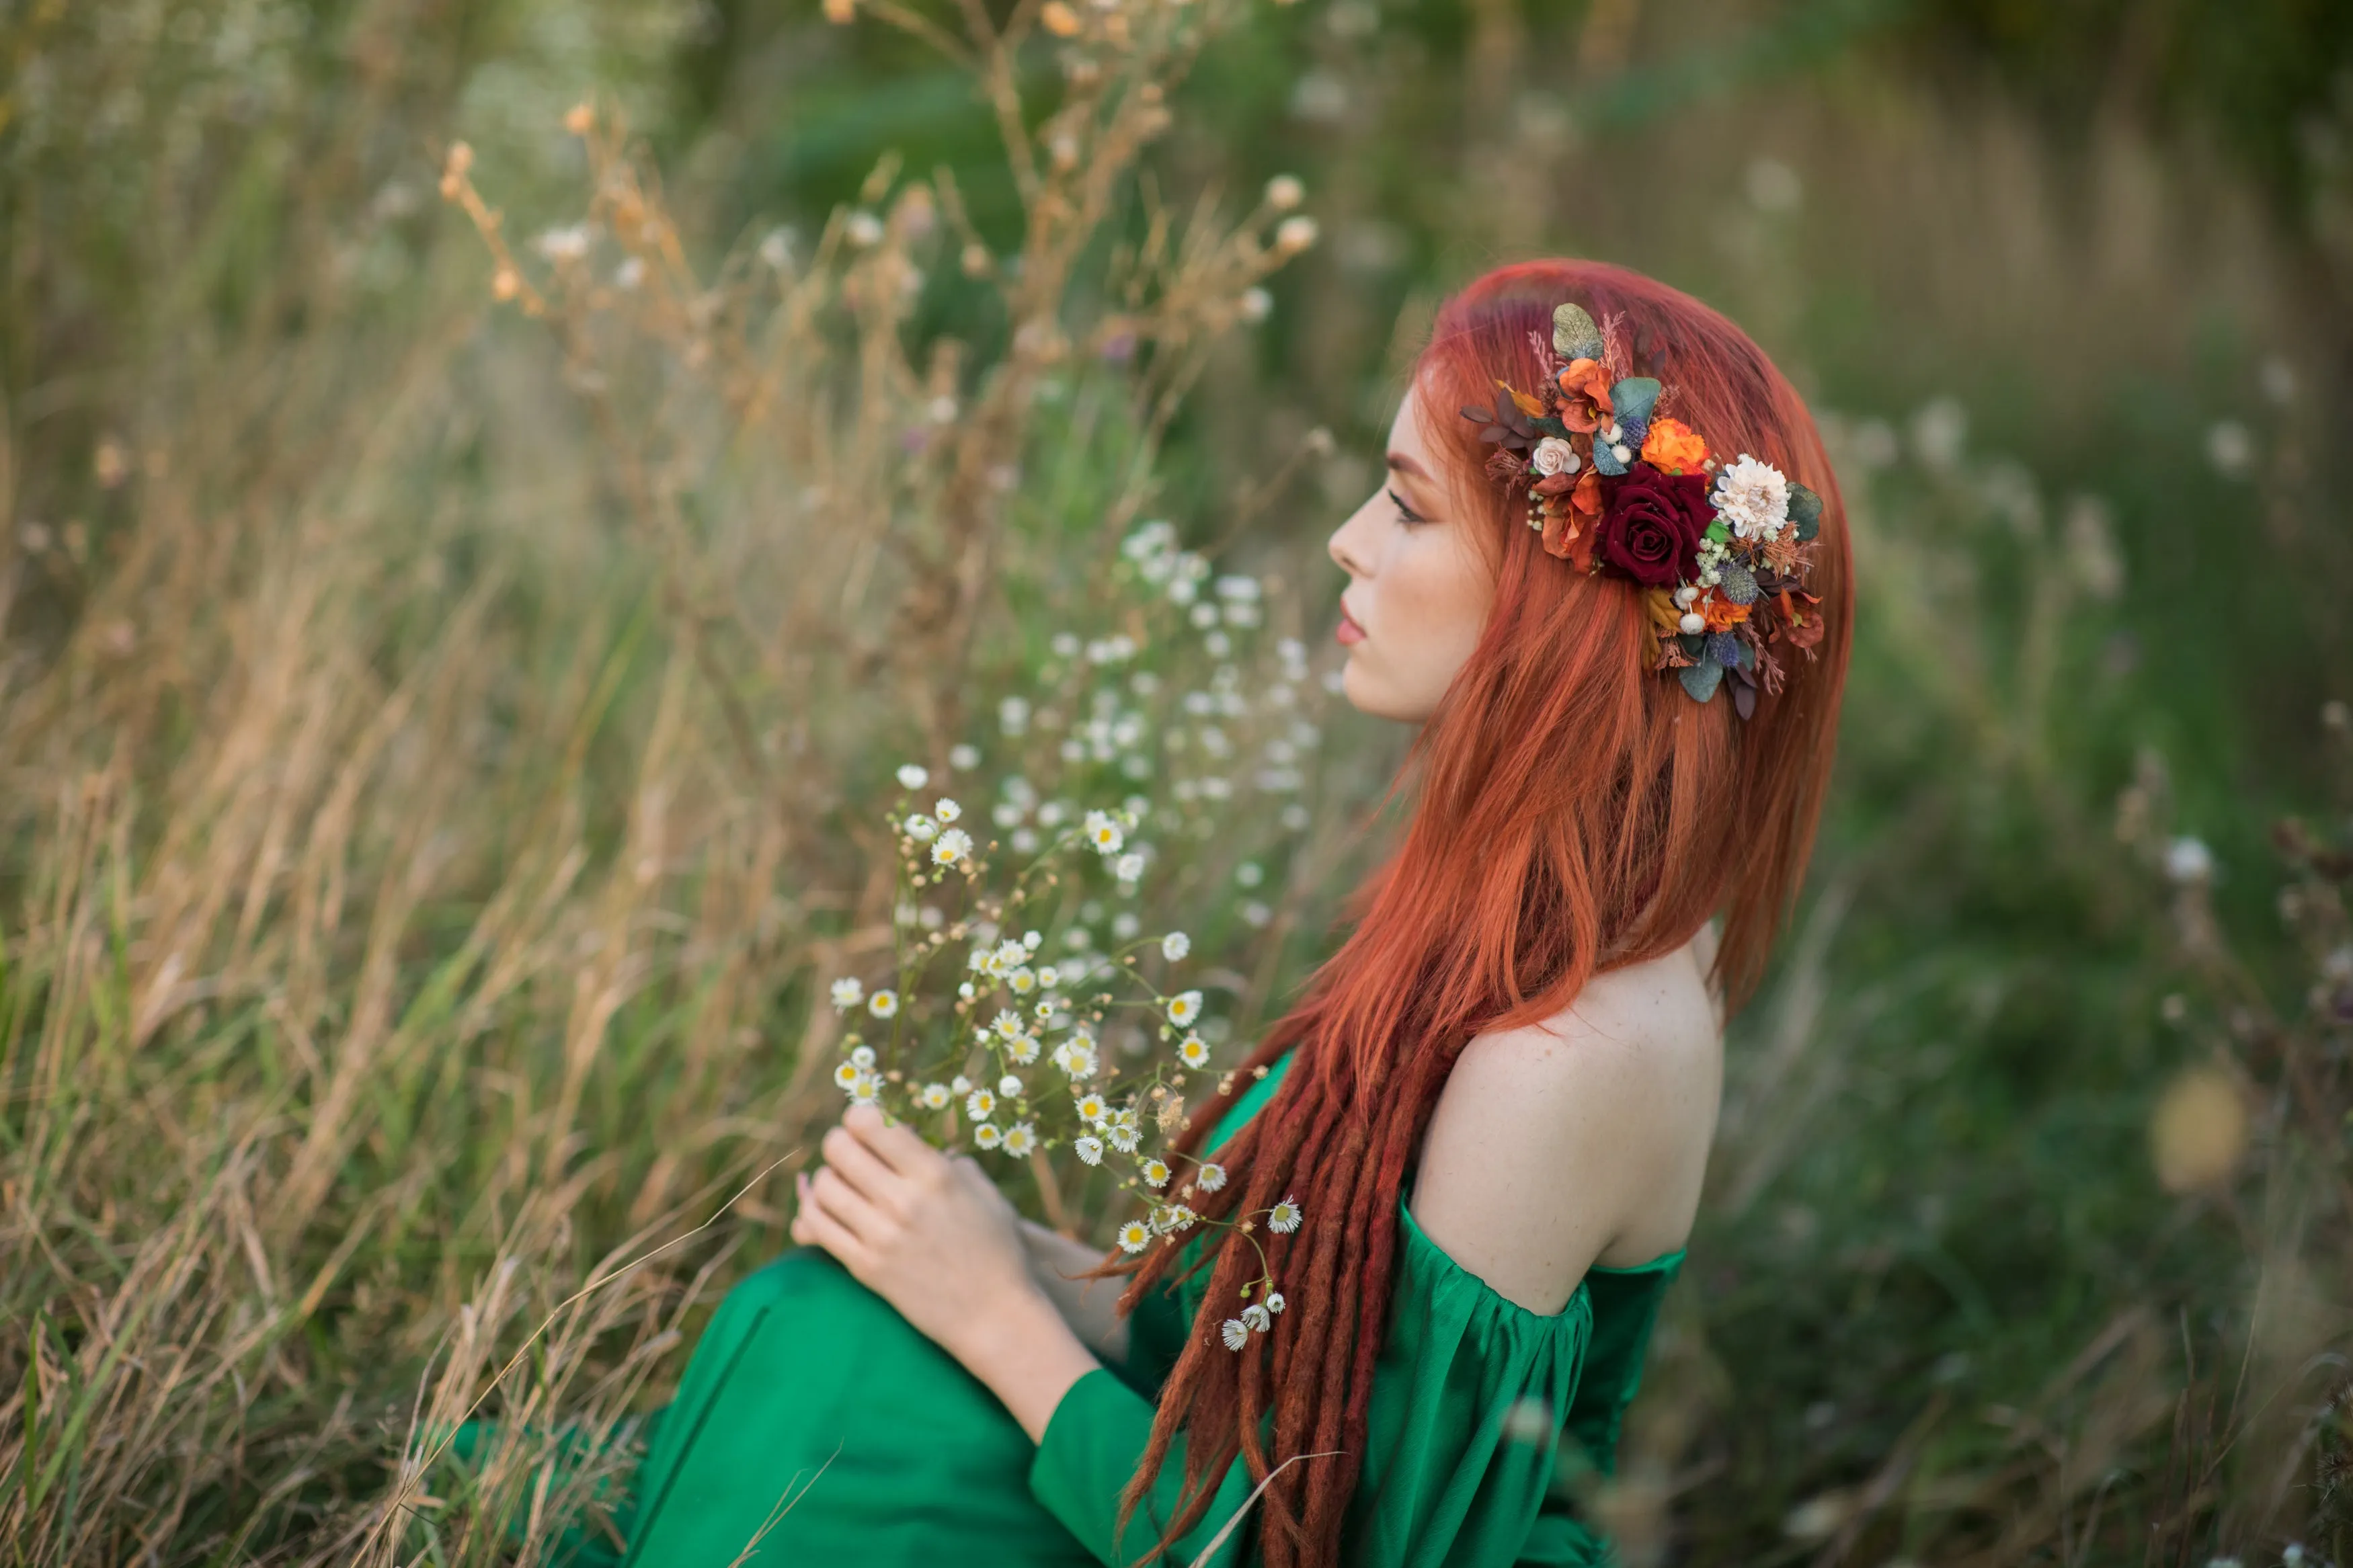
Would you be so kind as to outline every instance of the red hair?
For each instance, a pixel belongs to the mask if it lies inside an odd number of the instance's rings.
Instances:
[[[1496,567],[1493,603],[1482,639],[1418,739],[1404,773],[1419,773],[1420,799],[1398,852],[1356,895],[1357,926],[1250,1058],[1261,1067],[1296,1048],[1297,1059],[1266,1108],[1233,1140],[1224,1161],[1239,1178],[1187,1202],[1219,1218],[1296,1196],[1307,1218],[1297,1235],[1260,1237],[1292,1309],[1237,1353],[1196,1331],[1165,1384],[1147,1450],[1123,1502],[1132,1511],[1184,1432],[1187,1486],[1163,1545],[1199,1521],[1217,1479],[1239,1454],[1255,1483],[1288,1456],[1339,1453],[1284,1468],[1261,1496],[1261,1540],[1268,1568],[1324,1568],[1337,1562],[1344,1518],[1360,1476],[1374,1365],[1387,1329],[1400,1194],[1431,1111],[1460,1053],[1475,1034],[1534,1024],[1562,1012],[1595,973],[1672,952],[1720,910],[1725,921],[1714,974],[1735,1006],[1751,992],[1799,884],[1827,783],[1852,619],[1850,560],[1842,502],[1817,431],[1799,395],[1746,334],[1707,306],[1650,279],[1599,263],[1547,259],[1491,271],[1445,305],[1413,374],[1425,426],[1465,525],[1478,529]],[[1703,705],[1643,661],[1645,612],[1634,584],[1585,574],[1544,552],[1519,500],[1485,478],[1476,427],[1454,411],[1493,401],[1496,381],[1538,385],[1554,305],[1582,303],[1723,460],[1748,452],[1818,491],[1825,502],[1810,586],[1827,613],[1828,633],[1810,653],[1780,647],[1787,680],[1741,723],[1726,693]],[[1238,1236],[1205,1255],[1210,1303],[1232,1303],[1261,1266],[1254,1247]],[[1138,1264],[1122,1305],[1129,1309],[1176,1264],[1173,1247]],[[1198,1154],[1219,1106],[1195,1116],[1178,1146]]]

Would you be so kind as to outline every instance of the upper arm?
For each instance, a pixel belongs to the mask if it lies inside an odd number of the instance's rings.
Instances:
[[[1704,1053],[1653,1026],[1658,1019],[1589,994],[1579,1005],[1546,1024],[1476,1037],[1463,1051],[1440,1099],[1423,1143],[1411,1206],[1416,1222],[1454,1261],[1517,1304],[1546,1315],[1562,1310],[1588,1268],[1623,1237],[1645,1258],[1678,1245],[1696,1206],[1701,1169],[1714,1119],[1715,1080]]]

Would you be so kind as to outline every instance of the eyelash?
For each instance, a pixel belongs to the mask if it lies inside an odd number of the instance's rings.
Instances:
[[[1402,520],[1410,524],[1425,523],[1431,521],[1415,511],[1392,487],[1386,491],[1397,509]]]

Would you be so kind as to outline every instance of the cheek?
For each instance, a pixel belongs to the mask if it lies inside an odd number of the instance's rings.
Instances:
[[[1475,645],[1485,620],[1493,590],[1484,567],[1456,530],[1419,541],[1400,586],[1409,603],[1416,643],[1429,654],[1458,664]]]

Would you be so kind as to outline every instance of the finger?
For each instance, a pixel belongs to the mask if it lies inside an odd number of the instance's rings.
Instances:
[[[821,1142],[827,1170],[832,1171],[871,1203],[895,1205],[903,1180],[851,1130],[839,1125],[827,1133]]]
[[[869,1244],[884,1230],[883,1218],[871,1203],[829,1166],[818,1172],[810,1181],[807,1206]]]
[[[841,1125],[849,1129],[886,1164],[902,1176],[914,1176],[943,1159],[942,1155],[903,1123],[895,1123],[873,1106],[853,1106],[845,1113]]]
[[[867,1250],[854,1233],[829,1214],[813,1196],[816,1184],[802,1177],[803,1199],[790,1228],[793,1239],[801,1245],[818,1247],[832,1256],[857,1273],[868,1260]]]

